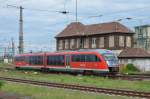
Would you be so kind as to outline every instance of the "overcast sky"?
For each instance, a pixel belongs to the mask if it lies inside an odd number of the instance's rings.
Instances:
[[[22,5],[25,8],[23,12],[24,28],[24,34],[25,50],[26,52],[31,50],[36,51],[44,50],[45,51],[55,51],[55,42],[56,44],[54,37],[61,31],[70,23],[74,21],[75,21],[75,0],[0,0],[0,46],[3,45],[8,45],[12,37],[13,38],[14,38],[16,45],[17,48],[18,44],[18,39],[19,21],[18,23],[19,17],[19,9],[7,7],[7,5],[13,5],[18,6]],[[150,19],[150,0],[78,0],[78,21],[82,22],[84,24],[91,24],[115,21],[119,19],[125,19],[121,21],[121,23],[132,29],[136,26],[138,25],[145,24],[149,24],[150,22],[149,17]],[[70,12],[69,14],[65,15],[62,14],[57,11],[61,11],[65,10],[65,9]],[[132,20],[126,20],[127,16],[128,17],[132,18]],[[102,15],[102,17],[91,17],[94,16],[99,16],[97,15]],[[35,9],[40,9],[38,10],[33,10]]]

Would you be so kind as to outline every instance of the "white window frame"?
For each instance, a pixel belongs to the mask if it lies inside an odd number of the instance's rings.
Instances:
[[[58,43],[58,49],[61,50],[63,49],[63,40],[59,40]]]
[[[70,49],[74,49],[75,45],[75,39],[71,39],[70,42]]]
[[[109,47],[114,47],[114,36],[109,36]]]
[[[80,46],[80,38],[77,38],[77,48],[81,47]]]
[[[89,38],[84,38],[84,48],[89,48]]]
[[[67,39],[65,39],[65,49],[69,49],[69,40]]]
[[[131,42],[131,38],[132,37],[128,36],[126,38],[126,45],[127,47],[131,47],[132,46]]]
[[[92,40],[92,48],[96,48],[96,42],[97,38],[95,37],[93,37]]]
[[[100,48],[104,48],[104,37],[99,37],[99,46]]]
[[[124,39],[125,41],[125,36],[119,36],[119,45],[120,47],[124,47],[125,46]]]

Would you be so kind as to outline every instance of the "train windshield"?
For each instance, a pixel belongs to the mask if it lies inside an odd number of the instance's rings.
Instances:
[[[109,54],[111,53],[107,54],[103,54],[104,59],[105,59],[107,64],[108,64],[109,67],[114,67],[118,66],[118,59],[116,55],[114,54]]]
[[[116,55],[112,54],[103,54],[104,59],[107,61],[109,61],[118,60]]]

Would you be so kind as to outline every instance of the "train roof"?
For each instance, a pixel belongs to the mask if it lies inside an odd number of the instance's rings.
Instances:
[[[90,52],[88,51],[97,52],[101,54],[108,53],[113,53],[113,51],[105,49],[82,49],[78,51],[86,51]]]
[[[82,49],[78,50],[73,50],[75,51],[67,50],[62,51],[50,52],[45,52],[33,53],[29,53],[19,54],[15,55],[18,56],[31,55],[42,55],[46,53],[51,54],[62,54],[71,53],[75,52],[73,53],[84,52],[97,52],[101,54],[110,53],[108,54],[114,53],[110,50],[102,49]]]

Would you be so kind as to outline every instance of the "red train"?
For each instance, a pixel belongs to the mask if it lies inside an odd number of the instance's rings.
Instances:
[[[99,49],[95,50],[88,50],[72,51],[60,52],[48,53],[50,52],[42,53],[35,53],[23,54],[19,54],[14,57],[14,63],[17,69],[18,68],[34,68],[44,70],[55,70],[59,71],[76,72],[89,72],[106,73],[114,73],[118,72],[119,68],[118,60],[116,55],[111,51],[102,49]]]

